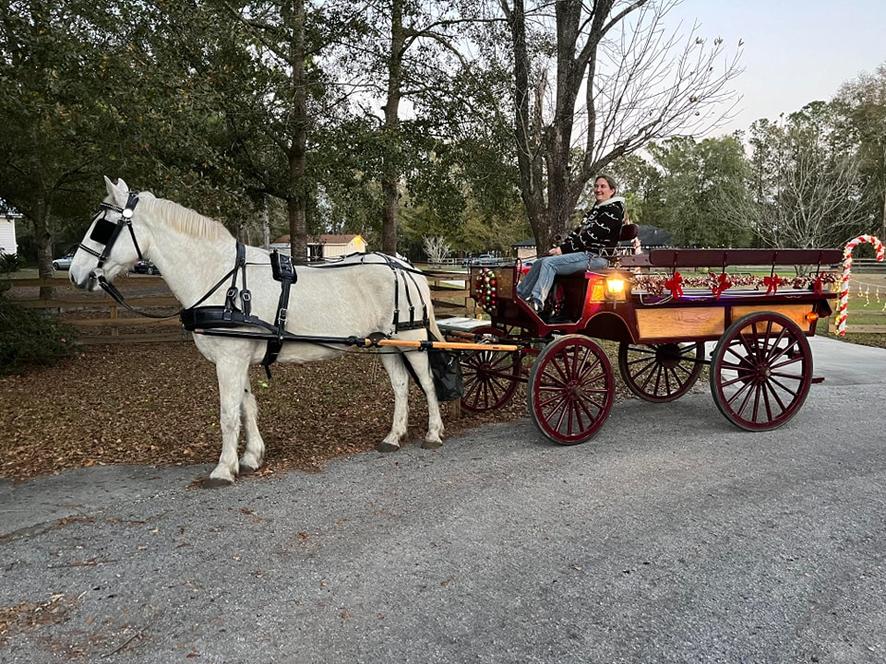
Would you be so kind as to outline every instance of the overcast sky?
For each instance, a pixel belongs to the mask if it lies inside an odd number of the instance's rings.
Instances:
[[[812,100],[830,100],[842,83],[864,72],[872,72],[878,64],[886,62],[886,0],[767,0],[684,0],[671,14],[669,20],[675,24],[682,19],[688,28],[694,20],[700,23],[700,34],[706,37],[722,36],[733,51],[739,39],[743,40],[741,64],[744,71],[734,82],[735,89],[742,95],[735,118],[715,133],[726,133],[735,129],[747,129],[754,120],[764,117],[774,119],[782,112],[791,113]]]

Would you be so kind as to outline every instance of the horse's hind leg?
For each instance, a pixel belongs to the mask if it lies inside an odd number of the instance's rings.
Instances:
[[[241,404],[242,414],[246,430],[246,448],[239,461],[239,468],[241,472],[253,472],[262,466],[265,450],[265,445],[257,425],[257,407],[256,400],[251,390],[247,369]]]
[[[386,452],[397,451],[400,447],[400,438],[406,434],[408,414],[408,376],[401,357],[399,353],[381,353],[381,361],[389,376],[394,394],[394,411],[392,427],[389,433],[377,447],[379,451]]]
[[[442,436],[444,429],[432,376],[430,369],[428,355],[424,352],[410,352],[406,355],[418,379],[427,399],[428,415],[428,430],[422,447],[428,449],[439,448],[442,444]]]
[[[233,483],[239,471],[237,450],[240,428],[241,406],[244,390],[247,384],[248,359],[225,358],[216,362],[216,368],[219,386],[220,406],[220,421],[222,436],[222,450],[218,464],[210,475],[207,486],[219,486]]]

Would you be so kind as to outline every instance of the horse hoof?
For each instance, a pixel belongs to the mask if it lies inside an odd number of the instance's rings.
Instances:
[[[246,476],[256,473],[259,467],[254,468],[247,465],[241,463],[239,467],[239,476]]]
[[[432,441],[425,440],[421,446],[424,449],[436,449],[440,448],[443,444],[443,442],[438,440],[430,440]]]
[[[385,441],[383,441],[377,445],[376,449],[380,452],[385,453],[391,452],[395,452],[399,450],[401,446]]]
[[[203,480],[202,484],[202,488],[210,489],[227,487],[233,485],[233,480],[230,480],[210,477]]]

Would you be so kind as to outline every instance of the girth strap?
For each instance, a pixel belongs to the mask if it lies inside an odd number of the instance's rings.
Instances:
[[[270,365],[274,363],[282,349],[287,317],[290,288],[297,280],[297,275],[291,261],[291,257],[280,253],[275,250],[270,257],[273,278],[281,282],[281,290],[274,324],[276,338],[268,340],[266,351],[261,363],[265,369],[268,379],[271,379]]]

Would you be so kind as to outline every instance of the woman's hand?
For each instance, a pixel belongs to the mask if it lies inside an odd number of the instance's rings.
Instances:
[[[553,256],[562,255],[562,251],[560,247],[553,247],[553,248],[549,250],[548,254]]]

